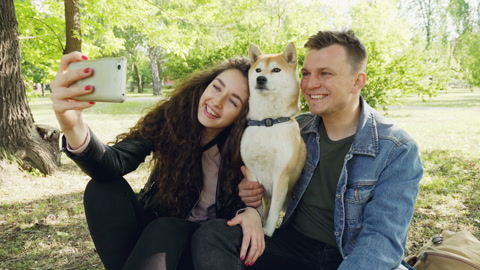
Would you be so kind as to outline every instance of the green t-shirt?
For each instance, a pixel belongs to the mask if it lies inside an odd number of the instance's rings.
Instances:
[[[322,121],[319,128],[320,136],[320,158],[311,180],[295,211],[291,225],[300,232],[309,237],[323,242],[336,247],[337,246],[334,233],[334,218],[335,196],[340,175],[344,162],[345,157],[349,150],[353,141],[354,135],[337,141],[333,141],[329,139]]]

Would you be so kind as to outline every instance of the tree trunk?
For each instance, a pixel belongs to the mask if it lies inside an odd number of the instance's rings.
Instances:
[[[22,166],[26,169],[38,168],[43,174],[51,174],[57,167],[60,163],[59,139],[59,130],[45,126],[36,126],[26,97],[26,92],[21,73],[20,49],[18,38],[18,24],[16,18],[14,4],[13,0],[0,0],[0,7],[0,108],[0,158],[3,158],[15,155],[22,160]]]
[[[81,51],[82,40],[81,36],[80,17],[80,9],[79,0],[64,0],[65,11],[66,31],[66,46],[64,52],[66,54],[75,51]]]
[[[131,81],[130,84],[130,90],[129,91],[133,93],[135,90],[135,85],[134,81]]]
[[[151,71],[152,75],[153,89],[153,96],[157,96],[161,95],[161,84],[159,71],[158,64],[158,59],[159,55],[158,52],[159,48],[157,47],[149,47],[149,54]]]
[[[133,64],[134,72],[136,79],[138,89],[138,93],[143,93],[143,88],[142,77],[139,71],[137,64]]]

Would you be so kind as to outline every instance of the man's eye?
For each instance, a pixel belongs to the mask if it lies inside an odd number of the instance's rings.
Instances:
[[[276,73],[280,72],[282,70],[279,68],[274,68],[272,71]]]

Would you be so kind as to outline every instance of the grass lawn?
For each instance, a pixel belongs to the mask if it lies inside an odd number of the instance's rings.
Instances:
[[[467,229],[480,239],[480,91],[475,92],[456,92],[443,93],[431,101],[424,103],[418,98],[410,98],[405,102],[407,106],[391,108],[388,112],[389,118],[406,130],[418,143],[425,172],[421,184],[421,190],[417,201],[415,214],[410,228],[407,246],[407,254],[413,253],[424,244],[428,237],[445,229],[456,231],[463,229]],[[453,104],[460,106],[456,108]]]
[[[419,145],[425,170],[407,245],[407,255],[413,253],[432,235],[446,229],[455,231],[465,228],[480,238],[480,90],[472,92],[464,91],[451,91],[444,93],[426,102],[422,102],[421,98],[413,96],[405,98],[405,106],[388,108],[388,117],[410,133]],[[5,161],[0,161],[0,270],[13,269],[103,269],[88,232],[84,216],[82,201],[82,194],[88,179],[68,158],[62,156],[62,167],[53,175],[44,177],[32,175],[18,170],[16,165]],[[85,111],[85,118],[89,125],[104,142],[112,141],[116,135],[125,131],[136,122],[145,109],[155,104],[159,100],[146,95],[128,97],[124,104],[112,104],[100,103],[91,109]],[[36,122],[58,127],[48,98],[35,98],[30,103]],[[148,174],[147,165],[142,165],[138,170],[126,176],[134,189],[139,190],[143,185]]]

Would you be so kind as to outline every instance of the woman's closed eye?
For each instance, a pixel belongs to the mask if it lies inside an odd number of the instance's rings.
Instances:
[[[238,105],[236,100],[234,99],[236,98],[231,98],[233,97],[229,98],[229,102],[235,106],[237,109],[238,107]]]

